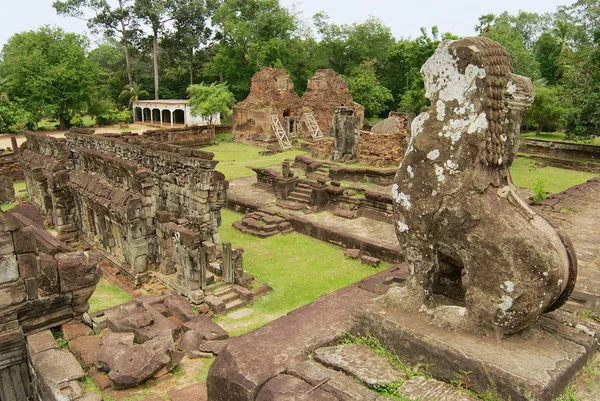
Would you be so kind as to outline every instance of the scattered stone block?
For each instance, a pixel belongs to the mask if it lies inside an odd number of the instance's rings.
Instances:
[[[81,321],[73,321],[62,326],[61,330],[65,339],[68,341],[70,341],[82,336],[89,336],[93,334],[92,329]]]
[[[111,382],[106,373],[102,372],[99,371],[92,367],[88,372],[91,376],[94,381],[98,386],[101,390],[107,389],[111,386]]]
[[[346,249],[345,251],[345,255],[353,259],[357,259],[361,257],[362,253],[363,252],[359,249]]]
[[[184,351],[194,351],[199,349],[200,343],[204,341],[203,337],[202,337],[201,333],[195,330],[189,330],[183,334],[177,346],[178,349]]]
[[[440,381],[421,376],[419,377],[414,377],[407,381],[399,388],[398,393],[402,397],[410,400],[429,401],[436,401],[440,400],[449,401],[476,401],[479,399],[463,391],[458,390],[450,385]]]
[[[188,351],[188,357],[191,359],[206,358],[210,358],[214,357],[214,354],[209,352],[205,352],[197,350],[190,350],[192,351]]]
[[[381,259],[378,258],[365,255],[362,255],[361,258],[361,262],[362,264],[366,264],[370,266],[376,267],[381,263]]]
[[[96,336],[81,336],[69,341],[68,346],[70,350],[84,368],[88,368],[95,365],[96,359],[96,354],[100,348],[101,339]]]
[[[186,322],[195,317],[195,313],[194,313],[189,301],[184,297],[178,294],[170,294],[165,298],[164,303],[168,311],[172,316],[176,317],[183,322]]]
[[[314,351],[314,359],[322,364],[326,366],[342,372],[361,381],[371,388],[389,383],[393,383],[400,379],[406,379],[406,375],[398,371],[389,364],[386,360],[364,345],[360,344],[350,344],[346,345],[320,348]]]
[[[234,290],[242,301],[247,305],[252,303],[254,298],[254,294],[249,290],[246,288],[239,286],[233,286]]]
[[[224,302],[219,298],[215,296],[211,295],[207,295],[209,296],[206,296],[205,301],[211,310],[217,315],[222,314],[226,312],[226,306]]]
[[[85,374],[82,368],[73,355],[66,350],[58,349],[49,349],[33,356],[33,364],[38,377],[52,385],[58,385],[66,382],[79,380],[83,378]]]
[[[216,340],[223,340],[229,337],[228,333],[220,326],[207,316],[205,315],[198,315],[188,322],[183,325],[183,330],[185,331],[192,330],[198,332],[203,340],[213,341]]]

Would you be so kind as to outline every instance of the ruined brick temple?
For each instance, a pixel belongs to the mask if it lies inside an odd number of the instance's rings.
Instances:
[[[215,170],[217,163],[212,153],[161,142],[165,135],[94,135],[82,130],[66,134],[66,139],[57,139],[26,131],[27,145],[21,156],[30,200],[39,205],[46,217],[46,224],[56,229],[60,240],[69,241],[77,240],[93,248],[135,284],[147,282],[151,278],[155,278],[197,303],[204,299],[203,289],[219,275],[228,283],[244,284],[246,279],[242,268],[241,250],[232,249],[230,244],[221,244],[218,229],[221,222],[220,209],[225,203],[228,184],[223,174]]]

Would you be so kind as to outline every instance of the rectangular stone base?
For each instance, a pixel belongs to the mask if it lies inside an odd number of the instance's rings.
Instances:
[[[538,328],[531,331],[527,338],[519,334],[499,340],[443,328],[432,324],[426,313],[416,313],[387,309],[380,298],[362,307],[353,314],[350,332],[354,335],[369,334],[378,338],[383,345],[407,363],[429,365],[428,371],[434,376],[447,381],[465,376],[462,372],[468,372],[468,387],[479,394],[494,387],[504,399],[519,400],[551,400],[560,395],[579,369],[583,367],[596,350],[596,340],[572,328],[563,325],[550,317],[542,317]]]

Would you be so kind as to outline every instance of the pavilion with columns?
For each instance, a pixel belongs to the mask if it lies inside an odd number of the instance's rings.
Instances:
[[[139,122],[143,123],[158,124],[161,126],[168,124],[171,128],[175,125],[203,125],[209,122],[201,116],[193,116],[189,106],[189,100],[181,99],[162,99],[160,100],[140,100],[132,102],[132,107],[134,123]],[[220,124],[220,116],[218,112],[213,118],[212,124],[216,125]]]

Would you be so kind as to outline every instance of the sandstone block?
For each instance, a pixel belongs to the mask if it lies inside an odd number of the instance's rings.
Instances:
[[[202,314],[195,317],[191,320],[187,322],[183,325],[183,331],[194,331],[198,332],[201,338],[208,341],[225,339],[229,337],[228,333],[220,326],[207,316]]]
[[[0,257],[8,255],[12,255],[14,252],[14,248],[12,234],[8,232],[4,233],[0,233]]]
[[[361,257],[362,253],[363,252],[359,249],[346,249],[344,253],[345,253],[345,255],[353,259],[357,259]]]
[[[25,301],[26,297],[26,289],[22,280],[19,280],[14,282],[0,285],[0,309],[15,305]]]
[[[405,382],[398,391],[398,394],[404,398],[411,400],[432,401],[442,400],[449,401],[475,401],[479,399],[463,391],[460,391],[446,383],[434,379],[430,379],[421,376],[419,377],[415,377]]]
[[[17,258],[19,269],[19,275],[22,279],[33,278],[37,277],[39,272],[38,263],[37,259],[36,254],[32,253],[26,253],[24,254],[18,254]]]
[[[78,337],[68,342],[68,346],[70,350],[80,363],[85,369],[95,365],[97,352],[100,348],[100,344],[101,340],[100,337],[85,335],[87,336]]]
[[[0,284],[13,282],[19,279],[19,271],[17,259],[15,255],[8,256],[0,256]]]
[[[8,232],[12,232],[19,229],[21,226],[19,223],[13,216],[8,213],[0,211],[0,233]]]
[[[45,295],[54,294],[60,291],[60,288],[57,265],[55,259],[50,255],[43,253],[39,253],[39,273],[37,277],[37,281],[40,292]]]
[[[50,330],[45,330],[38,333],[27,336],[27,342],[28,354],[32,356],[43,352],[50,349],[54,349],[58,348],[56,341],[53,336]]]
[[[178,294],[171,294],[165,298],[164,303],[168,311],[172,316],[176,317],[183,322],[186,322],[195,317],[193,310],[189,301],[184,297]]]
[[[19,254],[28,253],[35,253],[37,249],[36,245],[35,230],[32,226],[25,226],[18,230],[13,232],[13,238],[15,250],[15,253]]]
[[[73,321],[62,326],[61,330],[65,339],[69,341],[73,340],[79,337],[85,336],[89,336],[94,333],[91,328],[85,324],[79,321]]]
[[[339,400],[335,396],[320,389],[310,391],[313,386],[303,380],[293,376],[285,374],[279,374],[265,384],[256,397],[256,401],[282,401],[291,399],[298,400],[331,401]]]
[[[56,254],[55,258],[59,275],[61,291],[71,291],[97,284],[101,276],[101,272],[98,266],[99,258],[95,253],[87,252],[73,252],[69,253]]]
[[[370,266],[376,267],[377,266],[381,263],[381,259],[365,255],[362,255],[361,258],[361,262],[362,264],[366,264]]]

